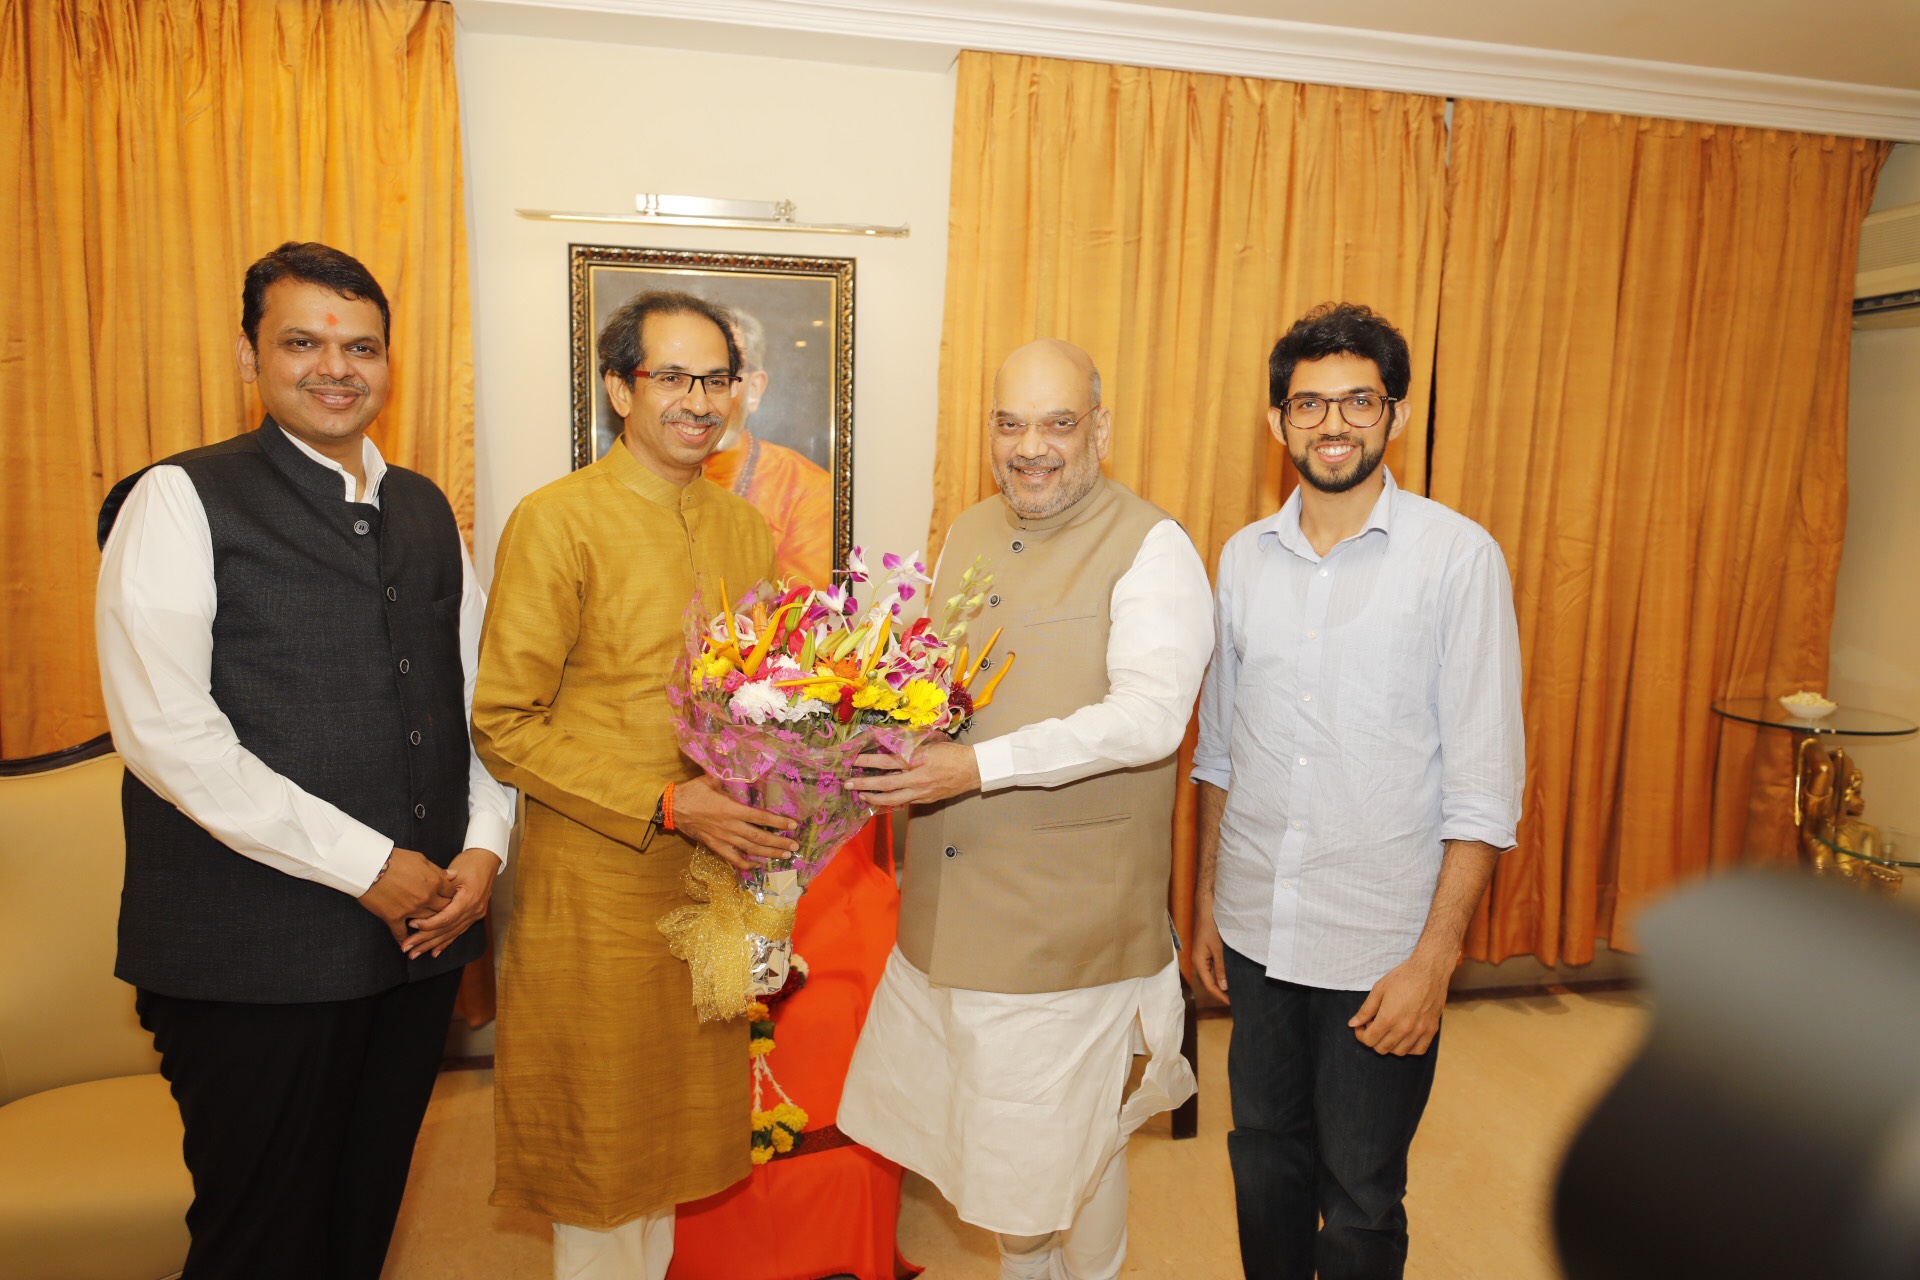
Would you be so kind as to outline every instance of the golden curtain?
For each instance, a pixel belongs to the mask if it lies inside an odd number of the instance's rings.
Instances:
[[[16,757],[72,745],[105,730],[91,630],[97,508],[112,483],[153,460],[257,426],[260,410],[234,369],[242,275],[249,262],[285,240],[323,240],[363,260],[393,303],[393,395],[373,435],[387,457],[438,481],[469,530],[473,500],[471,367],[464,216],[450,6],[414,0],[0,0],[0,172],[16,173],[17,195],[0,218],[0,254],[10,286],[0,292],[0,399],[15,411],[0,441],[0,560],[6,590],[0,598],[0,755]]]
[[[1520,846],[1505,857],[1469,940],[1469,954],[1496,960],[1529,951],[1547,963],[1591,960],[1598,937],[1629,946],[1632,913],[1662,889],[1715,865],[1788,851],[1786,735],[1724,723],[1708,710],[1715,697],[1823,688],[1844,515],[1849,302],[1857,239],[1886,143],[1461,100],[1453,115],[1447,243],[1440,314],[1432,496],[1483,523],[1502,543],[1514,576],[1523,650],[1530,778]]]
[[[986,457],[985,425],[996,367],[1015,346],[1038,336],[1060,337],[1088,349],[1100,369],[1115,425],[1107,472],[1180,519],[1211,566],[1228,536],[1275,507],[1293,484],[1293,469],[1267,433],[1266,356],[1289,323],[1317,302],[1342,298],[1367,302],[1395,321],[1413,346],[1412,421],[1424,425],[1432,370],[1445,185],[1443,102],[1435,98],[969,51],[959,65],[932,535],[936,546],[958,511],[994,492]],[[1191,909],[1193,795],[1182,782],[1172,907],[1185,937]],[[1418,424],[1390,449],[1388,459],[1402,483],[1419,492],[1426,484],[1425,432]]]

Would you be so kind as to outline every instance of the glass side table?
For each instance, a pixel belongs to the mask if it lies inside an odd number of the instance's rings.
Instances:
[[[1764,728],[1781,729],[1805,735],[1841,737],[1901,737],[1920,732],[1920,725],[1903,717],[1864,709],[1841,706],[1830,714],[1817,720],[1789,715],[1776,699],[1748,697],[1719,699],[1712,705],[1713,711],[1722,717]]]
[[[1897,893],[1905,866],[1920,866],[1920,860],[1906,861],[1880,856],[1899,847],[1904,858],[1920,858],[1920,842],[1910,841],[1903,848],[1889,836],[1861,820],[1865,776],[1841,745],[1823,746],[1822,738],[1898,738],[1920,732],[1920,724],[1896,715],[1842,706],[1818,719],[1794,716],[1775,699],[1747,697],[1718,699],[1711,709],[1723,718],[1764,728],[1792,732],[1796,738],[1792,817],[1803,862],[1820,874],[1837,876],[1879,893]]]
[[[1882,829],[1854,820],[1816,832],[1815,839],[1819,854],[1831,859],[1831,867],[1816,866],[1816,870],[1858,883],[1864,888],[1891,895],[1899,891],[1904,870],[1920,870],[1920,836]]]

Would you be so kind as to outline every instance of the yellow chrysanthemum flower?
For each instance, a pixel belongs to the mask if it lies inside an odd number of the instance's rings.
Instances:
[[[948,695],[939,685],[920,677],[909,682],[901,692],[901,705],[890,712],[893,719],[904,721],[917,727],[928,727],[938,719],[946,707]]]
[[[751,1149],[750,1158],[753,1165],[762,1165],[768,1163],[771,1159],[773,1154],[772,1149],[768,1147],[756,1146]]]
[[[875,710],[885,713],[893,713],[901,704],[901,695],[882,680],[872,680],[856,691],[853,700],[854,708],[864,710]]]
[[[734,665],[730,659],[718,653],[709,652],[703,654],[693,662],[692,673],[701,686],[722,681],[726,675],[734,669]]]
[[[749,1004],[748,1015],[750,1021],[766,1021],[769,1016],[769,1008],[762,1002],[756,1001]]]
[[[772,1146],[775,1151],[783,1154],[789,1152],[793,1149],[795,1140],[793,1134],[784,1128],[776,1128],[771,1135]]]
[[[842,685],[837,679],[825,679],[800,687],[802,696],[832,705],[838,702]],[[817,662],[812,673],[826,678],[837,674],[831,665],[825,662]]]
[[[763,1037],[757,1037],[750,1040],[749,1051],[751,1057],[762,1057],[773,1051],[775,1044],[774,1039]]]

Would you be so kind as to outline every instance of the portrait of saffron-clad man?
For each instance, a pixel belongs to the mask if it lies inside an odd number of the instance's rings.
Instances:
[[[1215,648],[1201,697],[1201,730],[1191,775],[1201,788],[1193,971],[1234,1012],[1228,1063],[1233,1125],[1228,1141],[1245,1275],[1267,1280],[1391,1280],[1402,1275],[1409,1242],[1404,1208],[1408,1149],[1431,1090],[1442,1010],[1465,932],[1501,852],[1514,844],[1525,779],[1519,646],[1508,567],[1494,538],[1467,517],[1399,487],[1383,461],[1388,444],[1408,427],[1408,345],[1391,324],[1365,307],[1341,303],[1308,312],[1271,351],[1269,425],[1301,480],[1278,512],[1239,531],[1223,548],[1216,581]]]
[[[96,630],[105,706],[123,763],[126,864],[115,975],[130,983],[185,1125],[184,1155],[193,1183],[185,1280],[255,1277],[378,1280],[438,1066],[463,965],[482,953],[481,920],[506,853],[513,800],[476,760],[466,730],[485,600],[447,500],[430,479],[387,463],[367,433],[388,399],[390,308],[381,286],[359,261],[327,245],[286,243],[248,267],[242,297],[238,376],[257,388],[267,416],[258,429],[165,459],[115,485],[102,511]]]

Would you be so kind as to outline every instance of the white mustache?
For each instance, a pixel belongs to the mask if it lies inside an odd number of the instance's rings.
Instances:
[[[725,420],[724,416],[717,413],[711,413],[704,415],[693,415],[683,410],[675,410],[663,415],[663,421],[690,423],[705,428],[721,426]]]

